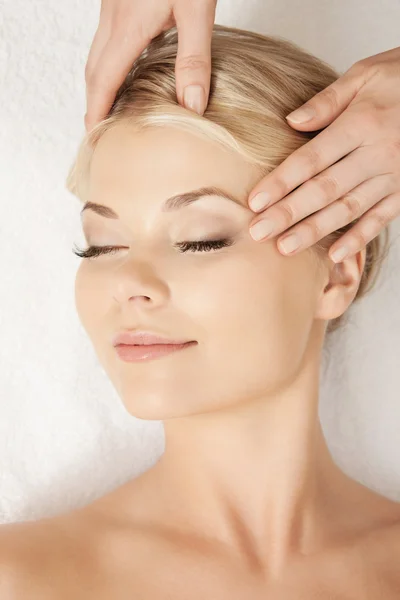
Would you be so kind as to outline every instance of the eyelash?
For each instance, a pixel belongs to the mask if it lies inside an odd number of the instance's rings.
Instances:
[[[200,241],[188,242],[183,242],[175,244],[175,247],[181,248],[181,254],[189,251],[194,252],[198,251],[203,252],[213,250],[217,250],[232,245],[233,241],[234,240],[227,238],[219,240]],[[118,251],[119,247],[111,246],[94,246],[92,245],[85,249],[73,250],[73,253],[82,258],[86,258],[88,259],[95,258],[101,255],[111,253]]]

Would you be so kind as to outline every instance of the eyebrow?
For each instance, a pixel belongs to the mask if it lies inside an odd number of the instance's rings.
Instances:
[[[206,186],[180,194],[175,195],[169,198],[163,203],[162,210],[164,212],[172,212],[189,205],[204,197],[214,195],[227,199],[241,206],[239,200],[217,186]],[[118,215],[114,210],[107,206],[88,201],[85,204],[80,214],[87,210],[91,210],[101,216],[111,219],[119,219]]]

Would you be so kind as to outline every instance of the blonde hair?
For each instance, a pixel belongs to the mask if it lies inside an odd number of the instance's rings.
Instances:
[[[260,179],[276,167],[295,150],[320,132],[298,132],[287,123],[285,116],[334,82],[339,76],[329,65],[286,40],[232,27],[214,24],[211,48],[212,65],[209,100],[203,117],[178,104],[176,93],[175,68],[178,43],[176,26],[155,37],[134,63],[120,88],[106,117],[86,135],[81,143],[75,160],[69,172],[66,184],[68,190],[82,200],[86,197],[91,158],[98,140],[108,130],[122,121],[139,130],[156,126],[174,126],[183,128],[218,142],[242,155],[244,159],[260,169]],[[367,244],[364,270],[355,299],[361,298],[374,284],[379,273],[378,267],[388,251],[388,228]],[[309,249],[317,252],[317,256],[327,256],[327,249],[360,219],[355,220],[327,236]],[[344,315],[329,322],[327,332],[334,331]]]

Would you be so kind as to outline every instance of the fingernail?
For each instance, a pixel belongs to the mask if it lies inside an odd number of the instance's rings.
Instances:
[[[339,262],[345,258],[349,251],[347,247],[343,246],[332,253],[331,258],[335,263]]]
[[[185,106],[196,112],[201,115],[203,114],[205,106],[204,98],[205,94],[202,86],[198,85],[190,85],[184,88],[184,102]]]
[[[250,233],[254,240],[258,241],[267,236],[273,231],[274,225],[271,221],[265,219],[258,222],[250,228]]]
[[[271,202],[271,198],[269,194],[267,192],[263,191],[263,192],[258,193],[249,201],[249,205],[250,207],[253,211],[257,211],[267,207],[270,203]]]
[[[292,234],[287,237],[279,241],[280,246],[283,250],[285,253],[289,253],[297,249],[300,245],[300,239],[297,234]]]
[[[313,107],[309,106],[306,107],[302,108],[295,111],[289,114],[286,118],[289,119],[295,123],[300,123],[305,122],[310,120],[317,115]]]

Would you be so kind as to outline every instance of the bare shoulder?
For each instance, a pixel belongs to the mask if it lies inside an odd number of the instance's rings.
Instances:
[[[82,575],[88,572],[91,562],[90,552],[84,551],[90,547],[82,541],[85,531],[80,530],[82,536],[78,534],[79,526],[74,518],[58,517],[29,522],[0,525],[0,600],[24,600],[29,597],[29,600],[50,600],[71,597],[70,592],[83,581]]]
[[[15,586],[15,581],[17,577],[18,566],[18,562],[13,549],[13,544],[10,546],[8,542],[9,536],[5,535],[4,529],[9,530],[9,526],[3,526],[0,530],[0,597],[6,600],[13,600],[17,598]]]
[[[388,582],[397,593],[396,598],[400,596],[400,514],[398,520],[378,531],[370,546],[371,560],[373,560],[380,570],[379,572]]]
[[[0,600],[82,600],[125,597],[126,588],[135,589],[136,580],[142,570],[133,568],[139,561],[144,546],[139,541],[146,539],[135,526],[131,527],[125,519],[117,519],[112,511],[102,510],[109,500],[105,497],[104,501],[95,502],[90,505],[54,517],[28,522],[0,525]]]
[[[395,510],[394,521],[374,530],[360,542],[357,560],[354,564],[358,566],[360,572],[364,565],[367,567],[363,576],[365,588],[364,592],[368,598],[384,598],[388,600],[397,600],[400,596],[400,512],[397,520]]]
[[[36,579],[34,575],[39,556],[39,550],[44,549],[43,540],[38,535],[40,529],[32,526],[30,522],[22,523],[8,524],[0,526],[0,597],[5,600],[19,600],[23,598],[29,586],[32,597],[35,597],[35,583]]]

